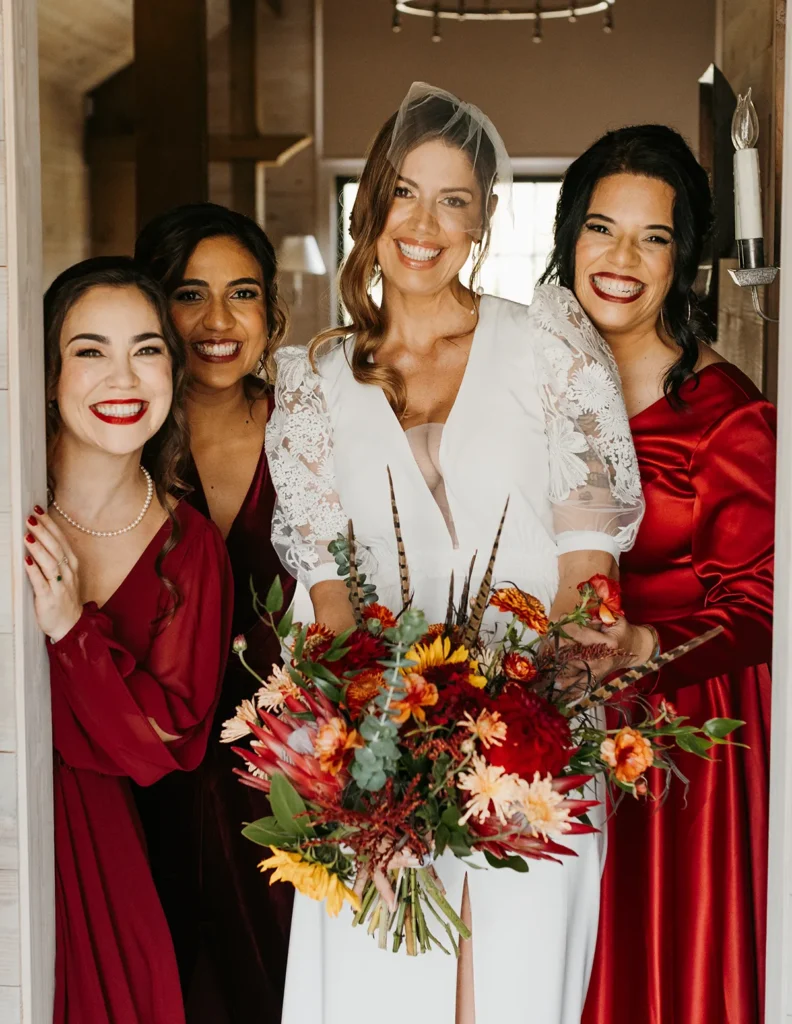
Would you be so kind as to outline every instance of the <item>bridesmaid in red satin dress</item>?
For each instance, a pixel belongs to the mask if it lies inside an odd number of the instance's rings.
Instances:
[[[272,406],[265,381],[272,352],[283,336],[286,320],[277,295],[275,253],[265,233],[250,219],[210,203],[177,208],[151,222],[139,236],[136,254],[161,281],[169,297],[172,317],[186,348],[192,379],[187,401],[192,457],[185,479],[193,488],[189,502],[217,524],[225,539],[234,574],[234,635],[244,634],[248,645],[246,660],[264,677],[280,659],[279,641],[254,613],[251,585],[263,600],[277,574],[289,601],[294,585],[272,548],[270,534],[275,495],[264,451],[264,437]],[[269,887],[257,868],[262,851],[241,836],[242,824],[271,813],[265,795],[241,785],[232,770],[241,764],[228,745],[219,744],[220,726],[256,688],[253,679],[235,656],[228,665],[205,763],[192,778],[170,778],[153,790],[137,792],[151,848],[154,873],[173,934],[182,977],[189,1024],[248,1024],[252,1014],[259,1024],[280,1022],[292,901],[290,886]],[[167,824],[178,814],[183,841],[176,842]]]
[[[667,801],[661,802],[665,779],[658,771],[647,774],[655,805],[623,799],[610,823],[598,947],[583,1024],[758,1024],[763,1021],[772,617],[775,453],[775,410],[742,372],[709,350],[692,287],[711,217],[707,177],[680,136],[663,126],[646,126],[610,132],[570,167],[560,198],[551,271],[573,285],[581,304],[612,348],[621,374],[647,504],[636,545],[620,565],[627,620],[653,630],[661,650],[670,648],[719,624],[725,630],[718,638],[660,672],[643,691],[652,706],[666,699],[697,724],[719,715],[746,721],[734,738],[750,748],[720,747],[712,762],[681,754],[676,763],[690,781],[689,791],[675,778]],[[618,642],[635,628],[625,621],[609,633]]]
[[[203,757],[222,676],[230,634],[230,570],[218,531],[194,510],[170,499],[180,457],[186,454],[187,435],[170,402],[184,391],[184,356],[168,322],[164,295],[126,259],[100,258],[73,267],[54,282],[45,299],[49,466],[53,495],[49,513],[36,506],[27,521],[25,566],[34,591],[37,620],[49,639],[53,727],[56,918],[55,1024],[181,1024],[184,1014],[174,950],[149,867],[128,780],[147,787],[168,773],[193,770]]]

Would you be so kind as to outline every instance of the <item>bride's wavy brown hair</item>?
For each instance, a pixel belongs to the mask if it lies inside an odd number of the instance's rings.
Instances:
[[[368,152],[351,216],[350,229],[353,245],[339,273],[339,292],[351,323],[322,331],[309,345],[310,358],[314,364],[319,349],[332,340],[353,335],[355,339],[350,362],[354,377],[359,382],[380,387],[398,418],[406,412],[406,386],[400,373],[391,367],[375,364],[371,358],[383,342],[388,326],[387,310],[373,301],[370,290],[381,275],[376,253],[378,241],[384,231],[401,168],[407,155],[423,143],[440,140],[468,155],[481,191],[481,214],[482,236],[469,283],[470,290],[474,292],[480,270],[489,250],[491,234],[492,189],[497,177],[497,162],[494,147],[485,132],[470,132],[469,117],[459,116],[458,107],[442,97],[433,97],[422,104],[420,119],[407,119],[404,128],[394,140],[394,131],[398,114],[393,114],[380,129]]]

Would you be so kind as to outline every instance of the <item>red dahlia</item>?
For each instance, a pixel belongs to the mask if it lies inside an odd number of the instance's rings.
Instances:
[[[569,724],[562,714],[544,698],[514,682],[508,682],[500,696],[491,702],[491,708],[498,711],[507,727],[507,735],[503,745],[488,750],[487,759],[491,764],[503,767],[507,773],[514,773],[531,782],[536,771],[543,777],[549,773],[555,777],[567,766],[572,745]]]

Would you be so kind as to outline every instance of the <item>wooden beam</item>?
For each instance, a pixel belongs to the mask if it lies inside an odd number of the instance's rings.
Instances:
[[[230,135],[212,136],[208,139],[209,162],[246,162],[259,163],[269,167],[281,167],[298,153],[313,143],[311,135],[285,134],[281,135],[256,135],[239,137]],[[90,166],[102,161],[110,163],[126,163],[135,161],[136,137],[132,131],[106,131],[89,129],[86,136],[86,158]]]
[[[256,95],[257,0],[230,0],[229,48],[230,124],[232,136],[254,137],[257,132]],[[238,161],[231,166],[231,185],[232,205],[234,209],[255,219],[256,213],[256,166],[254,162]]]
[[[140,226],[153,216],[179,203],[205,201],[208,197],[207,76],[206,0],[134,0],[134,15],[136,114],[136,176],[137,222]]]
[[[265,0],[266,4],[275,16],[281,17],[283,12],[282,0]]]

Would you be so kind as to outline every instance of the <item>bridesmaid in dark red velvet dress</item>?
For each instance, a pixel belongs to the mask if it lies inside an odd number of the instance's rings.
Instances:
[[[234,634],[246,634],[248,662],[265,677],[280,658],[279,642],[253,611],[251,585],[263,599],[278,574],[288,601],[294,586],[271,547],[270,530],[275,496],[264,451],[264,435],[272,407],[267,382],[271,354],[285,333],[285,316],[277,294],[275,253],[265,233],[250,219],[210,203],[179,208],[152,221],[140,234],[135,255],[150,267],[169,295],[172,318],[186,347],[192,380],[187,403],[193,459],[186,479],[194,487],[189,501],[217,524],[225,539],[233,568],[235,591]],[[164,784],[139,795],[150,844],[154,873],[174,937],[190,1024],[248,1024],[253,1016],[259,1024],[277,1024],[280,1020],[291,913],[291,887],[269,887],[257,868],[262,851],[241,836],[242,824],[270,813],[265,795],[241,785],[232,769],[241,763],[228,746],[219,744],[220,725],[255,688],[254,681],[234,656],[228,666],[206,760],[193,778],[165,780]],[[183,843],[167,827],[174,814],[182,815]]]
[[[665,669],[645,690],[653,706],[665,699],[698,724],[718,715],[746,721],[735,737],[750,748],[720,747],[713,762],[682,755],[676,763],[691,783],[688,793],[675,779],[667,802],[646,806],[624,799],[610,825],[598,947],[584,1024],[757,1024],[763,1020],[768,809],[769,734],[774,522],[775,411],[745,375],[710,350],[692,289],[711,215],[707,177],[680,136],[664,126],[645,126],[610,132],[570,167],[560,196],[551,273],[570,286],[613,351],[620,370],[648,507],[635,547],[622,561],[624,604],[629,621],[649,624],[664,650],[720,624],[720,637]],[[622,622],[610,639],[629,643],[634,626]],[[664,779],[654,771],[647,776],[655,796],[661,797]]]
[[[37,621],[49,639],[53,725],[56,898],[56,947],[55,1024],[178,1024],[185,1020],[177,967],[165,917],[154,886],[128,779],[146,787],[171,772],[191,771],[201,762],[218,696],[230,634],[230,569],[218,530],[187,505],[173,502],[179,464],[187,449],[187,435],[176,405],[184,390],[184,355],[167,319],[166,300],[156,284],[125,259],[102,258],[73,267],[54,282],[45,299],[47,410],[51,503],[49,513],[37,506],[27,520],[25,567],[34,591]]]

